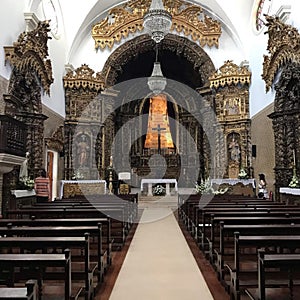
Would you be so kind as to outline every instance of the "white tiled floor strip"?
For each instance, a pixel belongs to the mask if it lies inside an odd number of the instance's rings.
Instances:
[[[137,228],[126,257],[112,292],[110,300],[159,300],[184,300],[195,299],[208,300],[213,298],[195,261],[176,220],[170,208],[145,208],[141,221]]]

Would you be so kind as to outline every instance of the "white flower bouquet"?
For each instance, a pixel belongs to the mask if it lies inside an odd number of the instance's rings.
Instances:
[[[155,185],[157,186],[153,187],[152,193],[154,194],[152,195],[161,195],[165,194],[166,189],[161,185]]]

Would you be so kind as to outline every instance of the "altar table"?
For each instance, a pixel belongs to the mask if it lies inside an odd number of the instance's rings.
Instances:
[[[153,196],[152,191],[152,186],[153,184],[162,183],[166,184],[166,195],[170,195],[170,184],[173,183],[174,183],[176,192],[178,192],[177,180],[175,179],[154,179],[150,178],[148,179],[142,179],[141,182],[141,192],[143,192],[144,188],[144,184],[148,184],[148,191],[147,195],[149,196]]]
[[[281,195],[282,194],[287,194],[296,195],[300,195],[300,189],[298,188],[294,188],[282,187],[279,190]]]
[[[280,197],[280,201],[285,203],[288,204],[300,204],[300,188],[299,188],[281,187],[279,190]]]

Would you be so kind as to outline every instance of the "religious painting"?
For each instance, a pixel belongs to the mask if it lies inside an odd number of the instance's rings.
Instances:
[[[230,99],[227,99],[225,103],[224,110],[224,114],[227,115],[236,115],[240,114],[240,99],[238,98],[234,98]]]

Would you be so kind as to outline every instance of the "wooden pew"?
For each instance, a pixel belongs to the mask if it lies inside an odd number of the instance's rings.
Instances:
[[[97,264],[97,269],[98,283],[100,284],[102,280],[104,272],[111,263],[111,248],[109,247],[105,253],[102,249],[102,224],[100,223],[96,226],[55,226],[46,226],[38,227],[40,226],[30,227],[26,226],[18,227],[0,227],[0,235],[8,237],[19,236],[47,237],[82,237],[85,233],[89,233],[91,241],[96,237],[96,249],[93,250],[97,253],[94,257],[91,261],[95,261]],[[92,245],[92,242],[90,244]]]
[[[262,209],[258,210],[254,208],[241,208],[243,209],[237,208],[238,209],[232,208],[224,208],[221,210],[203,210],[201,216],[203,216],[199,219],[197,228],[198,231],[197,236],[199,236],[201,240],[200,243],[201,249],[205,250],[208,245],[207,240],[210,234],[207,235],[207,225],[211,230],[212,219],[218,217],[234,217],[237,219],[242,219],[247,217],[254,216],[262,219],[265,218],[272,217],[291,218],[289,217],[295,218],[300,217],[300,210],[296,208],[283,211],[278,210],[272,211],[271,209],[267,208]]]
[[[274,297],[275,292],[278,299],[295,299],[299,299],[300,296],[299,285],[295,291],[294,281],[296,276],[293,274],[298,273],[297,279],[299,280],[300,254],[265,254],[265,250],[261,249],[258,252],[258,289],[246,289],[246,293],[250,299],[255,300],[260,300],[273,299],[268,296],[272,293]],[[282,275],[282,279],[289,282],[282,285],[276,285],[281,288],[279,289],[274,285],[270,288],[266,281],[266,273],[268,268],[275,268],[279,270]],[[282,272],[283,269],[286,272]]]
[[[36,300],[37,298],[37,280],[29,280],[25,283],[25,287],[16,287],[12,288],[6,287],[0,287],[0,300],[5,300],[9,299],[18,300]]]
[[[222,240],[223,234],[220,233],[220,228],[226,226],[226,228],[233,230],[239,226],[250,228],[253,228],[254,232],[256,229],[256,225],[274,224],[278,225],[283,224],[300,224],[300,217],[289,217],[288,215],[280,216],[269,216],[265,217],[257,216],[251,214],[251,216],[242,217],[212,217],[210,226],[206,226],[205,228],[210,230],[204,233],[203,239],[205,239],[209,245],[208,255],[211,262],[213,263],[215,259],[214,260],[215,249],[220,249],[220,236]],[[235,225],[232,227],[226,225],[228,225]]]
[[[218,277],[221,281],[221,282],[225,283],[225,268],[231,270],[227,267],[233,264],[234,258],[234,232],[238,232],[242,235],[300,235],[300,224],[263,224],[248,226],[250,225],[226,225],[221,222],[220,237],[220,244],[219,249],[214,250],[216,257],[216,261],[214,262],[214,266],[216,269]]]
[[[102,246],[102,258],[107,257],[106,262],[104,264],[104,268],[107,268],[107,266],[111,265],[112,255],[112,250],[113,240],[111,236],[111,220],[109,217],[103,218],[85,218],[75,219],[71,218],[65,219],[35,219],[34,217],[30,219],[0,219],[0,227],[6,227],[10,228],[15,227],[22,227],[26,226],[33,227],[49,227],[49,223],[54,227],[60,227],[58,226],[67,227],[82,227],[86,228],[87,226],[98,227],[101,223],[102,238],[101,242]]]
[[[185,221],[185,219],[190,217],[193,212],[193,206],[201,208],[210,206],[215,205],[231,205],[236,204],[234,205],[242,204],[247,205],[247,204],[251,205],[258,204],[256,205],[263,204],[268,204],[283,205],[283,203],[275,202],[268,200],[264,200],[253,197],[238,195],[219,195],[209,196],[209,201],[204,197],[203,199],[201,195],[195,194],[190,195],[178,195],[178,211],[179,217]]]
[[[13,250],[14,254],[17,250],[21,254],[25,251],[29,251],[30,253],[34,253],[38,250],[40,250],[44,253],[55,252],[59,249],[61,250],[70,249],[72,256],[72,276],[81,279],[83,274],[84,285],[76,294],[84,293],[86,300],[92,299],[93,293],[93,276],[95,272],[98,267],[96,263],[92,264],[90,262],[90,255],[89,234],[85,233],[84,237],[6,237],[0,238],[0,246],[1,252]],[[75,249],[79,249],[81,258],[79,262],[84,261],[84,268],[83,273],[80,269],[79,273],[74,271],[73,264],[78,264],[78,260],[74,261],[74,256],[72,252]]]
[[[231,299],[240,300],[241,290],[239,288],[249,286],[257,286],[257,250],[260,248],[273,248],[281,251],[284,249],[288,249],[292,253],[298,248],[300,248],[300,235],[258,235],[250,236],[242,235],[238,232],[234,232],[234,259],[232,264],[226,264],[225,267],[230,271],[230,291]],[[253,257],[253,253],[246,254],[241,251],[246,248],[250,249],[255,253],[255,257]],[[246,268],[241,269],[242,265],[246,265]],[[274,285],[274,280],[271,281]]]
[[[47,204],[64,205],[71,205],[75,206],[82,205],[86,205],[90,204],[94,206],[100,205],[102,204],[106,204],[110,206],[121,204],[126,205],[129,217],[130,216],[134,221],[138,214],[138,193],[133,194],[123,195],[92,195],[87,198],[83,196],[79,197],[69,198],[58,199],[52,202],[45,203],[41,204],[35,204],[35,206],[43,205]]]
[[[71,276],[71,259],[70,250],[66,249],[64,254],[0,254],[0,260],[1,270],[4,271],[5,270],[9,272],[9,283],[12,287],[14,284],[14,276],[16,275],[14,269],[16,267],[25,267],[38,268],[38,272],[29,272],[29,270],[21,273],[24,278],[29,276],[31,279],[34,274],[37,278],[38,282],[38,293],[39,299],[42,299],[42,281],[45,274],[44,268],[51,267],[60,267],[64,268],[64,281],[65,287],[64,300],[70,300],[72,291]]]
[[[114,245],[116,249],[120,248],[124,245],[127,231],[127,226],[125,220],[124,212],[123,208],[108,208],[104,207],[99,210],[94,208],[88,209],[59,208],[47,209],[27,209],[11,210],[7,212],[8,216],[13,217],[20,219],[26,219],[34,217],[37,218],[60,219],[65,219],[69,218],[73,219],[86,218],[105,218],[109,217],[111,220],[111,236],[114,240]]]
[[[250,202],[245,203],[245,201],[237,202],[229,202],[214,204],[210,203],[204,207],[200,207],[195,204],[190,204],[188,215],[186,212],[185,219],[185,223],[188,229],[197,241],[198,234],[199,224],[206,224],[205,218],[209,218],[210,215],[215,214],[219,214],[225,212],[229,213],[235,211],[243,211],[241,212],[250,211],[267,211],[271,212],[295,209],[295,208],[299,210],[299,206],[291,206],[287,207],[281,203],[273,204],[275,202],[254,200]]]

